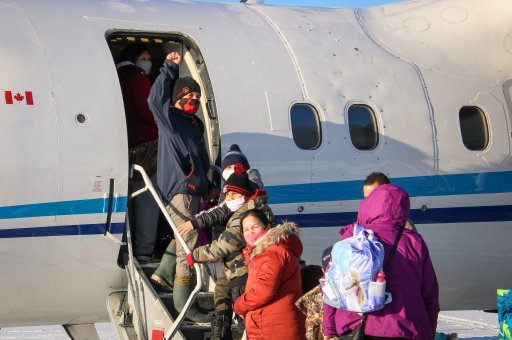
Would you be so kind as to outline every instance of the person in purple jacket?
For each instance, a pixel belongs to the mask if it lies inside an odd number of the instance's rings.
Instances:
[[[436,276],[426,244],[420,234],[408,229],[404,229],[395,254],[386,273],[386,290],[392,294],[392,302],[388,304],[381,310],[366,314],[366,320],[364,328],[365,339],[434,339],[435,332],[439,310],[439,289]],[[384,246],[385,254],[389,254],[397,235],[408,219],[410,207],[408,194],[402,189],[392,184],[385,184],[378,187],[366,198],[361,202],[358,212],[357,223],[371,229]],[[348,336],[362,324],[363,317],[357,313],[335,308],[324,303],[323,332],[326,339],[341,336]],[[353,236],[353,224],[343,227],[340,231],[340,240]]]

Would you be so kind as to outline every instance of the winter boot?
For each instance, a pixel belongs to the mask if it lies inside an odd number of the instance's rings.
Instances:
[[[223,312],[216,311],[212,319],[211,324],[211,330],[212,334],[211,336],[211,340],[232,340],[231,323],[231,311],[221,311]]]
[[[165,251],[162,257],[160,265],[151,277],[151,280],[160,286],[163,290],[168,291],[172,291],[176,266],[176,241],[173,239],[168,246]]]
[[[173,294],[174,312],[176,316],[181,312],[193,289],[191,279],[187,277],[180,277],[176,276],[173,289]],[[200,312],[197,308],[194,303],[186,315],[186,318],[191,321],[197,323],[209,323],[211,320],[211,316],[207,313]],[[185,282],[189,281],[189,283]]]

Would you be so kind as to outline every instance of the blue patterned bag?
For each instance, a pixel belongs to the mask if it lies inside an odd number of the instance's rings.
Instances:
[[[353,236],[338,242],[334,244],[331,255],[331,261],[324,278],[320,280],[322,288],[324,302],[333,307],[340,308],[355,312],[365,313],[382,309],[386,303],[391,302],[391,295],[385,292],[386,282],[375,282],[377,273],[383,270],[384,252],[383,246],[376,238],[372,230],[366,229],[362,226],[355,224]]]

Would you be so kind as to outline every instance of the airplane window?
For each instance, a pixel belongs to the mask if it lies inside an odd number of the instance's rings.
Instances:
[[[317,111],[311,105],[305,104],[294,104],[291,109],[290,113],[293,139],[295,143],[299,148],[308,150],[315,149],[320,145],[321,139],[321,135],[320,122]]]
[[[485,116],[481,109],[471,106],[463,106],[459,112],[459,117],[462,139],[464,144],[469,150],[476,151],[484,150],[488,146],[489,140],[489,134],[487,121]]]
[[[360,104],[354,104],[349,107],[348,112],[348,121],[351,140],[354,146],[359,150],[370,150],[375,149],[378,144],[379,137],[378,134],[377,123],[374,112],[369,106]]]

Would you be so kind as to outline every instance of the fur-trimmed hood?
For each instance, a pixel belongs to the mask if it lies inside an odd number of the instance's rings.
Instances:
[[[247,247],[251,258],[261,253],[271,246],[277,244],[279,244],[289,249],[298,257],[302,254],[303,247],[299,237],[300,232],[297,225],[293,222],[285,222],[273,228],[272,228],[260,239],[256,243],[253,247]]]

